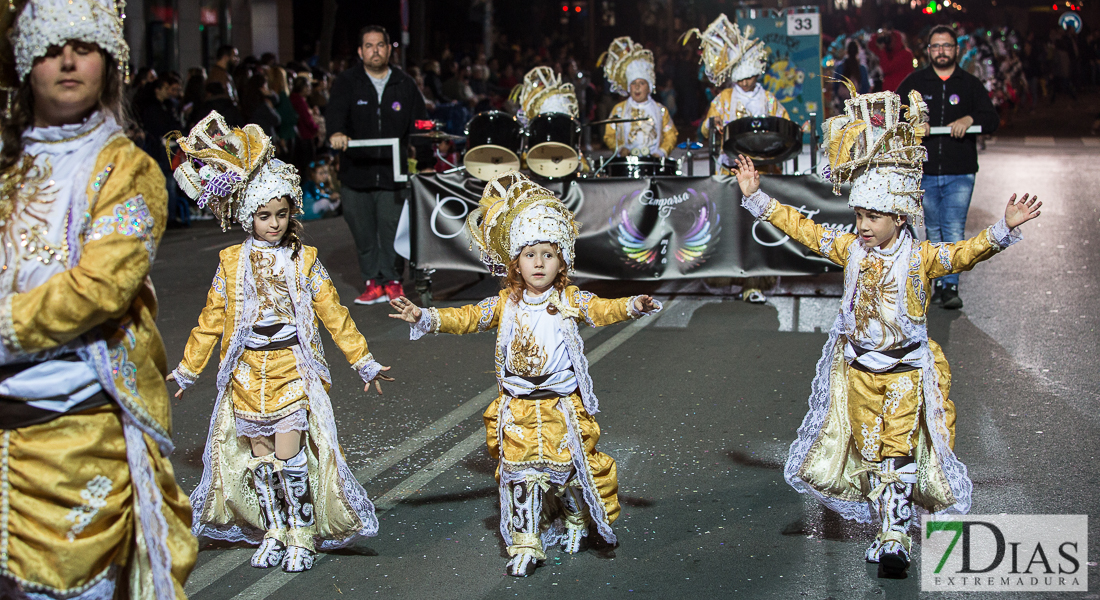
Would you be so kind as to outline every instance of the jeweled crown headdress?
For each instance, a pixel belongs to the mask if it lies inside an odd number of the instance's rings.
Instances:
[[[536,184],[518,172],[510,171],[488,182],[477,208],[468,215],[466,225],[473,240],[481,251],[481,260],[494,275],[506,276],[508,263],[526,246],[543,242],[551,242],[557,244],[562,257],[572,273],[574,266],[574,246],[577,234],[577,226],[572,212],[548,190]]]
[[[649,84],[651,92],[655,90],[655,81],[654,58],[652,52],[646,49],[640,44],[634,43],[631,38],[623,36],[615,39],[606,52],[602,54],[597,62],[597,66],[603,66],[604,74],[609,83],[610,91],[624,95],[629,95],[629,84],[638,79],[643,79]]]
[[[896,93],[890,91],[858,95],[850,82],[844,81],[851,93],[851,98],[845,101],[845,113],[826,120],[823,124],[823,145],[828,155],[829,167],[828,176],[834,185],[834,193],[839,194],[841,185],[852,182],[852,189],[849,198],[849,207],[860,207],[884,213],[906,215],[915,226],[923,221],[921,178],[927,151],[921,144],[928,108],[917,91],[910,92],[904,120],[901,118],[902,100]]]
[[[511,98],[518,102],[526,118],[530,119],[541,114],[554,112],[568,114],[575,118],[579,116],[578,102],[572,83],[562,83],[560,76],[554,73],[553,68],[543,66],[534,68],[525,75],[523,83],[515,87],[511,94]]]
[[[0,9],[0,28],[4,33],[0,46],[0,86],[10,89],[17,87],[30,72],[36,59],[44,57],[51,46],[61,46],[71,39],[96,44],[114,58],[125,80],[128,80],[129,47],[124,35],[125,0],[9,0],[7,10]]]
[[[728,79],[734,82],[761,74],[767,69],[768,50],[761,40],[751,39],[754,29],[748,25],[743,31],[723,13],[702,32],[695,28],[685,32],[681,38],[682,42],[686,44],[693,35],[699,37],[702,51],[701,61],[704,65],[707,76],[714,85],[721,85]]]
[[[195,125],[186,138],[179,131],[166,135],[166,144],[176,141],[188,159],[175,170],[174,177],[181,189],[201,207],[210,209],[220,221],[223,230],[227,229],[232,219],[236,219],[246,231],[252,232],[254,213],[272,199],[288,196],[292,199],[294,213],[301,213],[302,195],[299,175],[295,167],[275,158],[273,142],[258,125],[250,124],[242,128],[230,128],[219,113],[213,111]]]

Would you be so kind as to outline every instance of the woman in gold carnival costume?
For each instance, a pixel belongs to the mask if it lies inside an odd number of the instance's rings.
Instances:
[[[621,155],[652,156],[667,158],[676,145],[678,133],[666,107],[656,102],[650,95],[656,86],[653,54],[627,37],[621,37],[614,40],[608,50],[601,57],[598,65],[602,64],[612,92],[626,95],[627,99],[615,105],[608,117],[613,119],[624,118],[629,119],[648,118],[646,120],[615,124],[609,124],[605,127],[604,142],[606,146]]]
[[[599,411],[578,325],[603,326],[657,312],[661,305],[648,296],[604,300],[568,284],[568,272],[573,269],[576,228],[572,213],[550,192],[513,171],[488,182],[478,208],[469,215],[466,225],[492,274],[503,276],[501,293],[478,303],[458,308],[420,309],[403,297],[390,302],[399,313],[390,316],[411,323],[411,340],[429,333],[468,334],[497,328],[495,369],[501,392],[484,413],[488,451],[496,461],[500,503],[500,530],[511,558],[505,570],[511,576],[529,576],[546,557],[545,548],[559,544],[566,553],[582,552],[590,524],[607,543],[617,543],[611,525],[620,511],[615,460],[595,449],[601,431],[593,416]]]
[[[918,242],[910,227],[921,223],[923,190],[919,189],[926,152],[919,142],[927,121],[926,108],[918,92],[911,92],[905,120],[901,118],[901,98],[891,91],[859,96],[853,88],[843,114],[824,122],[824,141],[835,192],[845,183],[852,182],[848,203],[856,215],[856,234],[823,227],[759,191],[759,176],[749,159],[738,158],[735,173],[745,197],[742,204],[757,218],[769,222],[816,253],[845,268],[841,308],[818,363],[807,414],[789,451],[784,477],[798,492],[811,494],[845,518],[865,522],[879,521],[880,531],[866,552],[866,561],[879,563],[879,577],[905,578],[910,560],[914,505],[932,513],[965,514],[971,509],[972,485],[964,465],[954,453],[956,411],[949,397],[951,373],[941,348],[928,337],[926,317],[931,279],[970,269],[1022,238],[1018,226],[1038,216],[1041,204],[1034,198],[1010,199],[1003,218],[974,237],[957,243]]]
[[[190,505],[175,481],[168,455],[172,451],[170,406],[163,378],[167,372],[163,344],[156,327],[157,301],[148,274],[166,219],[166,182],[155,162],[122,134],[124,67],[130,54],[123,36],[121,6],[110,0],[32,0],[7,3],[0,11],[0,83],[9,91],[9,113],[4,117],[0,155],[0,246],[4,255],[0,278],[0,532],[0,597],[25,599],[184,598],[183,584],[194,563],[198,546],[190,531]]]
[[[348,467],[338,441],[331,403],[327,391],[332,383],[317,324],[322,323],[363,381],[381,394],[380,380],[393,381],[381,373],[390,369],[375,361],[317,256],[317,248],[302,245],[295,215],[301,212],[302,194],[297,169],[273,157],[273,141],[255,124],[233,129],[214,111],[197,124],[186,138],[176,133],[176,141],[189,159],[174,171],[183,192],[219,217],[224,230],[234,218],[249,234],[244,243],[224,249],[197,327],[192,330],[180,364],[169,377],[180,385],[179,396],[197,380],[220,340],[220,364],[217,375],[218,390],[204,452],[202,481],[192,494],[195,536],[258,544],[250,564],[261,569],[280,565],[288,573],[311,569],[316,551],[340,548],[378,533],[374,507]]]

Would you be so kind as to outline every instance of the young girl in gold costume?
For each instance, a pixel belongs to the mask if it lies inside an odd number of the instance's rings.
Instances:
[[[906,118],[901,118],[901,99],[891,91],[859,96],[852,89],[852,98],[845,102],[846,113],[824,122],[824,143],[836,192],[843,183],[852,182],[848,205],[855,210],[856,234],[823,227],[759,190],[759,174],[748,159],[740,156],[734,169],[744,196],[743,204],[756,218],[769,222],[810,249],[844,268],[844,291],[839,314],[818,363],[807,414],[787,457],[785,480],[801,493],[810,493],[845,518],[867,523],[877,519],[881,529],[866,552],[866,561],[879,563],[879,577],[904,578],[909,565],[915,505],[933,513],[965,514],[970,510],[972,486],[965,466],[954,453],[955,409],[949,398],[951,374],[941,348],[928,337],[926,317],[931,279],[970,269],[1021,239],[1018,226],[1038,216],[1041,204],[1034,198],[1010,199],[1002,219],[973,238],[952,244],[917,241],[908,226],[922,221],[920,184],[925,150],[919,143],[927,122],[926,108],[918,93],[911,93]]]
[[[581,552],[590,523],[609,544],[617,541],[610,526],[620,511],[615,460],[595,449],[600,430],[593,417],[598,410],[578,325],[603,326],[657,312],[661,305],[648,296],[604,300],[570,285],[567,272],[573,268],[576,228],[572,213],[548,191],[513,171],[489,182],[478,208],[468,216],[467,226],[492,273],[503,276],[501,293],[475,304],[457,308],[420,309],[403,297],[390,302],[399,313],[390,316],[410,322],[414,341],[428,333],[468,334],[497,329],[496,371],[501,394],[484,413],[488,449],[497,463],[501,514],[500,529],[511,557],[505,571],[512,576],[529,576],[546,556],[544,548],[560,544],[566,553]]]
[[[389,380],[350,318],[314,248],[302,244],[297,234],[300,226],[292,216],[300,211],[302,196],[297,169],[273,158],[272,141],[255,125],[231,130],[215,111],[177,141],[189,159],[174,172],[182,189],[202,206],[210,207],[226,226],[234,217],[249,234],[247,241],[220,252],[220,263],[197,327],[193,329],[180,364],[169,377],[179,383],[178,397],[195,382],[220,340],[220,364],[217,376],[218,393],[203,458],[204,470],[200,484],[192,494],[195,536],[259,544],[251,565],[262,568],[280,565],[287,572],[311,569],[315,551],[342,547],[378,532],[373,505],[347,466],[338,442],[328,390],[331,381],[317,325],[321,321],[364,382],[381,393],[379,380]]]
[[[159,305],[149,275],[166,219],[166,181],[153,160],[125,136],[125,66],[129,58],[120,4],[111,0],[12,0],[0,9],[0,82],[11,102],[0,126],[0,395],[0,598],[16,600],[130,598],[165,600],[184,597],[184,583],[195,561],[197,545],[189,530],[191,509],[172,472],[171,406],[165,384],[164,346],[155,323]]]

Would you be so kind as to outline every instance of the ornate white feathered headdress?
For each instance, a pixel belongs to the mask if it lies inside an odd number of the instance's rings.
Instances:
[[[5,62],[11,61],[14,65],[4,65],[4,87],[15,87],[30,73],[35,59],[45,56],[50,46],[61,46],[71,39],[96,44],[114,58],[125,79],[128,79],[128,65],[130,54],[123,30],[125,0],[31,0],[24,2],[9,0],[6,18],[16,18],[5,43],[10,42],[12,55],[4,57]],[[10,66],[14,66],[14,81],[11,75]]]
[[[552,68],[543,66],[534,68],[525,75],[523,83],[515,87],[511,94],[511,98],[519,103],[525,118],[530,119],[541,114],[550,113],[563,113],[568,114],[575,118],[579,117],[579,110],[575,92],[572,83],[562,83],[559,75],[555,74]]]
[[[921,144],[924,126],[927,122],[927,107],[918,92],[911,91],[905,111],[905,119],[901,119],[902,99],[895,93],[889,91],[858,95],[850,82],[844,81],[851,91],[851,98],[845,101],[845,113],[826,120],[823,124],[823,145],[828,154],[829,170],[828,176],[834,184],[834,193],[839,194],[841,184],[852,182],[849,207],[859,207],[884,213],[906,215],[912,224],[919,225],[923,220],[921,178],[927,151]]]
[[[466,222],[468,231],[481,252],[481,259],[494,275],[506,276],[508,263],[527,246],[543,242],[551,242],[557,244],[562,257],[572,273],[574,266],[574,246],[577,234],[577,226],[573,214],[548,190],[536,184],[518,172],[512,171],[493,179],[486,185],[478,208],[470,213]]]
[[[735,82],[744,79],[763,74],[767,68],[768,50],[761,40],[751,39],[753,28],[747,25],[743,33],[735,23],[730,22],[725,14],[721,14],[702,33],[696,27],[688,31],[681,38],[685,44],[694,35],[699,37],[702,54],[701,61],[704,65],[707,76],[716,85],[721,85],[728,79]]]
[[[258,125],[250,124],[242,128],[230,128],[219,113],[213,111],[194,126],[187,138],[177,131],[167,136],[166,143],[176,141],[189,159],[175,170],[174,177],[181,189],[201,207],[209,208],[220,221],[224,231],[235,218],[246,231],[252,232],[254,213],[272,199],[288,196],[293,201],[292,213],[301,213],[302,195],[299,176],[295,167],[275,158],[273,142]]]
[[[607,51],[598,59],[597,66],[603,65],[605,77],[608,81],[612,92],[624,95],[629,95],[629,84],[638,79],[643,79],[649,84],[651,92],[655,90],[655,73],[654,60],[652,52],[633,42],[630,37],[621,37],[614,40]]]

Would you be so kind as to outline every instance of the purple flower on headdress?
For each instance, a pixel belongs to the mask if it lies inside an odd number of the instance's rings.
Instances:
[[[822,176],[826,179],[830,179],[832,174],[831,167],[827,164],[823,166],[822,172]]]
[[[241,177],[232,171],[227,171],[214,177],[207,182],[200,197],[196,202],[200,208],[204,208],[212,197],[224,197],[230,194],[235,184],[242,181]]]

